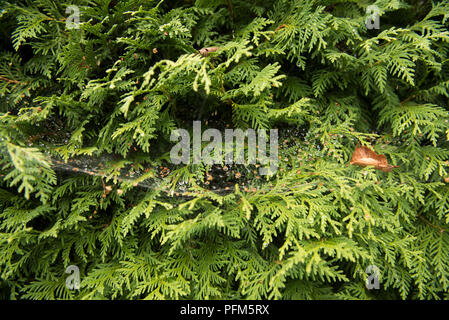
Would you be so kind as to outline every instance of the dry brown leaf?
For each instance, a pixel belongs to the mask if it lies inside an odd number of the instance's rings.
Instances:
[[[385,172],[390,172],[394,168],[398,168],[398,166],[389,165],[386,156],[377,154],[366,146],[356,146],[350,162],[351,165],[368,166],[374,166],[374,168],[381,170]]]
[[[214,46],[216,47],[211,47],[203,48],[199,50],[199,54],[200,54],[204,57],[208,56],[211,53],[209,52],[214,52],[218,51],[219,47],[218,47]]]

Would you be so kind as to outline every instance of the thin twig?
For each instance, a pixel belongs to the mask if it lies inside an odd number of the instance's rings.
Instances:
[[[416,97],[416,95],[414,94],[412,95],[400,102],[400,105],[402,105],[407,102]]]
[[[440,233],[444,233],[442,232],[447,231],[445,229],[438,226],[432,223],[428,220],[422,216],[420,215],[421,216],[417,216],[427,224],[436,229],[439,230]]]
[[[12,80],[2,76],[0,76],[0,80],[5,81],[9,83],[19,84],[23,84],[25,85],[26,83],[15,80]]]
[[[230,1],[231,0],[226,0],[228,7],[229,10],[232,18],[234,22],[235,19],[235,16],[233,10],[232,5]]]

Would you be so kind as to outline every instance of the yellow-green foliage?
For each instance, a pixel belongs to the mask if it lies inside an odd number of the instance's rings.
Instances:
[[[449,202],[448,163],[449,153],[449,5],[447,1],[390,0],[364,1],[342,0],[190,0],[162,1],[136,0],[11,0],[0,2],[0,290],[2,298],[37,299],[439,299],[449,298]],[[202,165],[170,166],[170,134],[176,127],[189,128],[194,120],[230,128],[279,129],[279,169],[273,177],[259,177],[252,167],[240,167],[238,184],[218,193],[202,184],[211,168]],[[370,146],[400,168],[388,172],[348,164],[356,144]],[[73,291],[66,289],[64,272],[70,264],[81,268],[81,289]],[[365,288],[366,268],[372,264],[380,269],[380,290]],[[368,30],[365,23],[368,4],[380,8],[380,29]],[[66,29],[68,5],[78,5],[81,15],[79,29]],[[89,160],[72,170],[61,170],[63,163],[81,157]],[[202,47],[220,47],[206,56],[198,53]],[[158,180],[152,180],[159,172],[165,165],[171,169]],[[285,134],[294,127],[305,135]],[[99,164],[93,175],[90,162]]]

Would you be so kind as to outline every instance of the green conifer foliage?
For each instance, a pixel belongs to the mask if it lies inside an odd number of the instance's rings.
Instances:
[[[126,0],[9,0],[0,4],[0,296],[6,299],[449,299],[449,3],[445,1],[397,0],[358,1],[346,0],[178,0],[174,1]],[[176,128],[191,128],[193,120],[201,120],[203,128],[279,129],[279,168],[274,176],[259,176],[257,166],[232,166],[215,174],[214,167],[202,164],[172,165],[169,160],[171,132]],[[371,167],[348,165],[356,145],[368,146],[398,168],[386,173]],[[68,290],[65,269],[72,264],[80,268],[80,290]],[[379,268],[380,289],[367,289],[365,271],[370,264]],[[380,29],[367,29],[368,5],[379,8]],[[78,6],[80,14],[79,28],[68,28],[68,6]],[[219,47],[205,54],[204,48]]]

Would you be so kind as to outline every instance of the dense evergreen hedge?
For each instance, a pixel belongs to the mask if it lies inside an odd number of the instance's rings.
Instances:
[[[0,295],[5,299],[340,299],[448,299],[449,279],[449,144],[449,5],[448,1],[382,0],[375,1],[331,0],[192,0],[176,1],[124,0],[8,0],[0,3]],[[193,120],[200,120],[203,128],[279,129],[279,168],[274,176],[260,176],[259,165],[173,165],[170,160],[170,135],[176,127],[191,130]],[[357,144],[384,156],[393,170],[349,164]],[[79,291],[66,288],[67,266],[79,266],[81,283]],[[379,289],[365,287],[368,266],[379,268]],[[370,4],[379,8],[379,30],[368,18]],[[76,7],[80,10],[80,23],[76,25]]]

